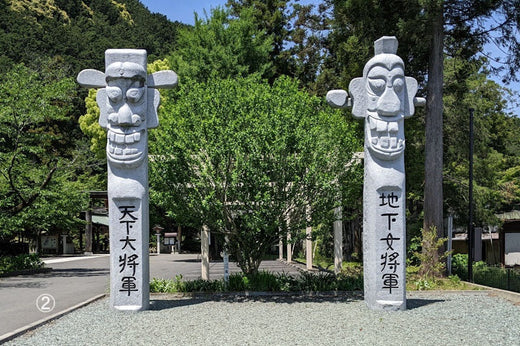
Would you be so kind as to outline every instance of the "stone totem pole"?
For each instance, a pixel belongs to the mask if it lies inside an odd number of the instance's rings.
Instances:
[[[107,130],[107,149],[109,216],[110,248],[110,302],[112,307],[119,310],[139,311],[147,309],[149,305],[149,215],[148,160],[147,130],[158,126],[157,110],[160,99],[158,88],[171,88],[177,84],[177,75],[172,71],[161,71],[147,76],[147,54],[145,50],[129,49],[110,49],[105,52],[105,72],[89,69],[81,71],[77,78],[78,84],[90,88],[99,88],[96,99],[100,110],[99,124]]]
[[[364,66],[363,77],[352,80],[349,85],[349,93],[343,90],[328,91],[327,100],[331,106],[338,108],[352,107],[353,117],[365,119],[365,131],[363,225],[364,291],[364,299],[370,309],[379,310],[406,310],[406,274],[405,185],[404,152],[405,148],[404,127],[404,119],[413,115],[415,106],[424,105],[425,99],[415,97],[418,85],[414,78],[405,77],[403,60],[396,55],[398,43],[396,37],[384,37],[375,41],[375,56]]]

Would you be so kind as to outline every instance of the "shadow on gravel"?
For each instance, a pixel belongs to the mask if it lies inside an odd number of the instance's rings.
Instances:
[[[328,303],[332,302],[337,303],[348,303],[362,301],[364,297],[360,294],[350,294],[333,297],[334,296],[318,296],[296,295],[258,295],[253,296],[237,295],[214,295],[201,297],[170,299],[161,299],[151,300],[150,309],[157,311],[171,309],[183,306],[187,306],[200,304],[208,302],[247,303],[253,302],[266,303],[292,304],[305,303]]]
[[[423,307],[431,304],[443,302],[446,300],[432,299],[407,299],[407,309],[414,309]]]

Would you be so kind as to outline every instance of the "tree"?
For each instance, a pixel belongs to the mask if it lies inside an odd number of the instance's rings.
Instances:
[[[418,152],[423,152],[420,147],[424,147],[425,158],[423,171],[424,177],[424,193],[414,193],[413,189],[409,189],[409,198],[413,197],[414,214],[419,215],[422,211],[424,216],[423,229],[436,228],[439,236],[443,237],[443,210],[444,206],[442,170],[445,165],[443,157],[443,139],[447,137],[443,135],[444,57],[459,58],[471,62],[478,53],[483,51],[484,42],[495,42],[507,53],[506,60],[510,79],[512,75],[511,70],[517,70],[520,57],[518,53],[519,40],[517,36],[519,3],[515,0],[481,1],[405,0],[386,2],[353,0],[345,1],[325,0],[333,6],[332,31],[326,46],[331,55],[324,63],[336,72],[324,74],[324,77],[341,76],[334,84],[344,87],[352,77],[359,75],[362,67],[366,61],[373,41],[383,35],[396,35],[400,43],[398,53],[403,58],[408,69],[427,90],[427,106],[424,118],[416,117],[412,121],[418,125],[425,124],[425,133],[412,129],[414,135],[409,135],[411,126],[407,126],[407,143],[418,146]],[[418,183],[419,174],[411,172],[414,179]],[[411,171],[407,163],[407,173]],[[337,64],[330,62],[339,59]],[[426,138],[423,142],[417,138]]]
[[[227,7],[231,9],[231,14],[238,18],[243,18],[245,13],[252,15],[252,22],[255,26],[256,30],[263,32],[271,39],[272,47],[269,60],[272,64],[273,69],[271,75],[269,76],[271,81],[282,75],[294,76],[291,73],[292,63],[290,55],[285,46],[290,37],[291,31],[291,21],[294,17],[294,13],[289,8],[289,0],[228,0]]]
[[[444,234],[444,227],[443,210],[444,206],[443,189],[443,95],[444,49],[444,12],[443,1],[432,0],[426,2],[426,11],[431,27],[429,38],[431,49],[428,64],[427,98],[425,122],[425,147],[424,210],[424,218],[423,229],[425,233],[435,228],[440,239]],[[423,254],[427,253],[429,249],[423,247]],[[440,246],[441,253],[445,247]],[[438,263],[438,257],[433,261]]]
[[[269,56],[271,49],[272,39],[256,27],[252,20],[252,10],[242,10],[240,19],[230,17],[229,12],[221,8],[211,9],[211,16],[205,19],[195,18],[195,28],[187,28],[180,30],[178,39],[177,48],[170,57],[170,64],[181,77],[181,81],[192,80],[204,82],[212,78],[221,78],[244,77],[250,74],[257,73],[265,77],[270,77],[271,64],[269,60]]]
[[[500,45],[509,47],[510,51],[509,67],[514,69],[519,66],[519,58],[514,49],[519,46],[519,38],[514,34],[518,26],[518,19],[517,14],[520,9],[520,3],[514,0],[490,1],[451,1],[430,0],[424,1],[425,13],[431,29],[427,33],[430,38],[431,45],[428,72],[426,121],[424,214],[424,230],[435,227],[440,238],[444,235],[443,226],[443,178],[442,174],[443,162],[443,90],[444,53],[469,59],[481,50],[484,43],[490,41],[492,32],[503,37],[497,41]],[[499,21],[497,26],[483,29],[483,22],[491,18],[495,18]]]
[[[164,207],[177,222],[200,229],[203,225],[229,238],[229,249],[243,271],[248,274],[256,272],[263,256],[282,236],[306,227],[309,221],[315,226],[323,222],[331,222],[333,205],[341,203],[340,192],[347,199],[350,182],[360,171],[346,165],[360,144],[353,137],[351,128],[342,118],[339,112],[331,110],[318,99],[298,90],[298,83],[287,78],[278,79],[273,86],[255,76],[245,78],[225,79],[212,79],[204,83],[188,83],[182,85],[175,101],[164,105],[165,117],[157,130],[152,132],[151,189],[152,200]],[[311,207],[312,220],[307,221],[307,206]]]
[[[519,186],[518,174],[520,161],[517,154],[520,147],[520,141],[516,134],[520,129],[518,119],[506,112],[508,90],[489,79],[489,73],[486,67],[486,58],[471,62],[459,59],[447,59],[445,66],[445,153],[446,163],[444,169],[444,173],[447,207],[458,216],[460,225],[467,225],[468,191],[468,145],[461,146],[460,143],[469,143],[468,125],[469,121],[468,110],[471,107],[475,109],[475,149],[474,153],[475,223],[481,226],[498,224],[495,214],[510,210],[518,205],[518,198],[515,194]]]
[[[0,129],[1,133],[0,150],[0,239],[7,240],[24,229],[28,237],[37,226],[43,231],[51,224],[57,226],[72,222],[77,216],[82,205],[79,201],[82,189],[74,182],[81,181],[78,177],[89,173],[88,160],[82,158],[81,142],[83,138],[76,139],[77,133],[72,130],[75,124],[70,103],[75,94],[75,82],[70,78],[60,78],[59,74],[46,72],[43,65],[41,73],[34,72],[22,65],[17,65],[0,79],[0,91],[3,95],[0,101]],[[84,176],[84,181],[90,180]]]

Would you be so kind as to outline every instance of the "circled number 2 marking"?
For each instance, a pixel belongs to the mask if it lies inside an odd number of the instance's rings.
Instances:
[[[55,300],[53,296],[49,294],[43,294],[38,297],[36,301],[36,305],[39,311],[46,313],[50,312],[54,309],[55,305]]]

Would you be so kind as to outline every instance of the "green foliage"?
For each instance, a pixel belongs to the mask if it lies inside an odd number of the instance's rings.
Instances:
[[[174,102],[165,102],[161,127],[152,132],[150,151],[154,158],[151,163],[151,198],[181,224],[199,229],[205,224],[213,232],[229,236],[230,251],[244,272],[249,274],[256,271],[264,254],[286,231],[304,229],[307,224],[307,206],[310,201],[313,227],[331,221],[333,205],[340,200],[339,193],[349,197],[350,181],[361,174],[354,164],[350,169],[347,165],[358,145],[350,126],[343,120],[339,112],[333,111],[319,100],[298,89],[298,83],[285,77],[271,85],[256,76],[225,80],[213,79],[205,83],[188,83],[181,86]]]
[[[218,7],[211,10],[211,17],[202,20],[196,16],[194,28],[187,28],[180,30],[176,49],[170,58],[170,63],[173,68],[181,77],[181,82],[192,80],[200,82],[204,82],[216,78],[226,78],[245,77],[250,74],[257,73],[263,76],[268,76],[270,69],[269,54],[272,42],[266,34],[256,28],[252,20],[252,12],[245,9],[240,19],[230,18],[228,11]]]
[[[255,274],[245,275],[241,273],[231,274],[227,286],[223,279],[210,281],[202,280],[182,281],[182,276],[177,276],[174,280],[156,279],[152,279],[150,286],[150,291],[158,293],[219,292],[241,292],[245,291],[268,292],[311,292],[334,291],[353,291],[362,290],[363,284],[362,275],[348,276],[343,275],[338,277],[327,273],[303,273],[299,276],[295,277],[284,273],[273,273],[261,271]]]
[[[468,255],[466,254],[454,254],[452,257],[452,272],[459,276],[461,278],[465,280],[467,280],[468,276],[467,274],[468,262]]]
[[[406,269],[407,281],[407,290],[461,290],[476,289],[462,282],[458,275],[451,275],[446,278],[437,277],[429,276],[431,277],[424,276],[419,274],[420,266],[408,265]]]
[[[473,262],[473,282],[486,286],[519,292],[520,292],[520,272],[516,269],[492,266],[488,266],[484,261]],[[452,259],[452,271],[464,280],[468,280],[468,254],[455,254]]]
[[[96,157],[103,159],[105,158],[106,146],[107,145],[106,132],[99,124],[100,111],[96,101],[97,89],[89,89],[88,95],[85,99],[86,114],[81,116],[79,119],[80,128],[85,135],[90,138],[91,142],[90,150],[95,153]]]
[[[510,210],[519,202],[517,193],[520,188],[518,151],[520,147],[520,140],[517,135],[520,125],[518,118],[507,113],[507,95],[511,92],[489,79],[486,61],[469,62],[458,59],[451,59],[446,62],[445,77],[445,95],[444,99],[446,119],[445,124],[445,154],[446,162],[444,171],[447,206],[458,215],[458,224],[467,224],[468,167],[469,161],[468,145],[461,146],[460,143],[469,143],[468,127],[469,123],[469,107],[475,108],[474,134],[474,192],[476,225],[493,225],[498,223],[495,214]]]
[[[44,71],[39,73],[30,70],[22,65],[18,65],[0,78],[0,92],[3,96],[0,100],[0,222],[0,237],[7,238],[21,230],[47,229],[50,225],[66,228],[72,224],[83,203],[80,194],[83,186],[76,183],[76,160],[82,156],[77,152],[81,144],[75,137],[74,122],[70,115],[71,109],[70,101],[75,95],[74,81],[70,78],[59,78],[55,81],[55,75]],[[77,175],[88,174],[87,160],[81,162],[84,171]]]
[[[420,262],[418,275],[427,280],[433,278],[438,278],[444,276],[445,265],[444,261],[448,254],[447,252],[443,254],[439,254],[440,249],[442,248],[447,239],[437,237],[437,230],[434,226],[427,229],[423,229],[422,233],[421,248],[421,252],[416,252],[414,255]]]
[[[41,260],[37,254],[22,254],[17,256],[10,256],[0,257],[0,274],[5,274],[18,271],[36,269],[43,268],[44,264]]]
[[[103,53],[106,49],[115,47],[138,48],[146,49],[152,60],[165,55],[173,49],[177,31],[181,24],[169,22],[164,15],[152,14],[137,0],[98,0],[94,1],[66,0],[38,1],[16,0],[4,5],[0,8],[0,59],[3,63],[0,69],[22,62],[29,66],[38,67],[39,61],[47,57],[60,57],[73,75],[77,74],[83,68],[103,68],[104,57]]]
[[[269,61],[272,67],[268,75],[264,73],[264,77],[270,77],[274,80],[282,75],[293,76],[291,69],[292,62],[289,53],[286,48],[287,42],[290,38],[292,20],[294,15],[289,8],[289,1],[285,0],[272,0],[268,1],[258,0],[228,0],[227,5],[232,15],[241,20],[247,18],[253,25],[256,30],[264,33],[271,43],[272,47],[269,52]]]

